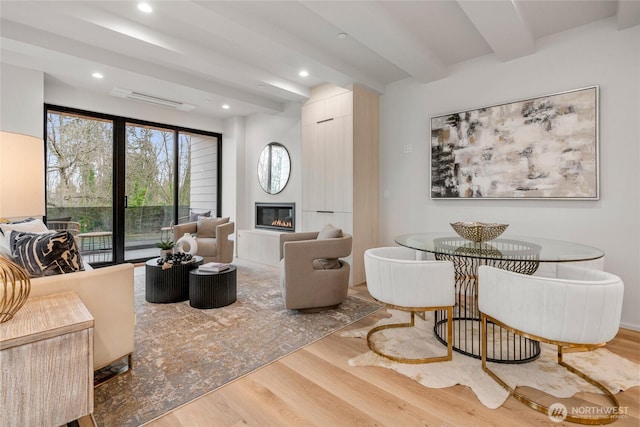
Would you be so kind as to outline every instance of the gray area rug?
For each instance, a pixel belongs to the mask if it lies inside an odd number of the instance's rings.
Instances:
[[[132,370],[96,388],[94,415],[99,426],[109,427],[138,426],[202,395],[332,333],[378,310],[380,305],[350,297],[336,309],[315,313],[301,313],[284,309],[278,281],[278,272],[276,268],[238,261],[233,264],[237,266],[237,301],[227,307],[203,310],[190,307],[188,301],[171,304],[153,304],[145,301],[144,267],[136,267],[135,286],[135,308],[136,312],[135,347]]]

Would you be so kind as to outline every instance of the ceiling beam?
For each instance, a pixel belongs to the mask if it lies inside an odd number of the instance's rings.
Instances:
[[[80,41],[59,36],[13,22],[0,19],[2,30],[2,50],[10,50],[12,46],[11,40],[17,42],[17,47],[21,44],[33,46],[51,53],[57,52],[61,54],[97,63],[127,71],[178,84],[194,89],[235,99],[275,112],[282,112],[284,104],[246,91],[199,76],[187,70],[180,70],[155,64],[144,60],[86,44]],[[26,50],[23,45],[20,50]],[[41,65],[46,69],[46,64]]]
[[[198,4],[235,25],[242,36],[234,38],[234,43],[239,44],[248,49],[255,49],[259,45],[261,52],[280,52],[280,56],[284,58],[302,57],[305,66],[313,70],[313,75],[321,81],[345,87],[354,83],[359,83],[379,93],[384,93],[384,84],[371,77],[365,73],[352,67],[305,39],[289,32],[264,18],[251,2],[203,2]],[[296,63],[295,74],[299,71]],[[295,64],[285,64],[293,68]]]
[[[305,1],[301,3],[324,19],[343,31],[361,44],[392,63],[411,76],[424,83],[446,77],[447,73],[447,67],[443,60],[412,36],[401,24],[390,19],[381,5],[375,2],[331,2]]]
[[[535,40],[529,27],[517,7],[517,0],[481,1],[459,0],[458,3],[467,16],[489,45],[500,60],[507,61],[520,57],[535,53]]]

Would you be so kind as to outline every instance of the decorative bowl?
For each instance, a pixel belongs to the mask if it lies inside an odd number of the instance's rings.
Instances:
[[[478,222],[457,222],[450,224],[459,236],[467,240],[470,240],[474,242],[482,242],[492,240],[498,237],[505,231],[509,224],[488,223]]]

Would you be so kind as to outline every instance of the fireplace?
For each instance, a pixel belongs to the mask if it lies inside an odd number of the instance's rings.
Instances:
[[[291,232],[295,231],[295,203],[256,203],[255,228]]]

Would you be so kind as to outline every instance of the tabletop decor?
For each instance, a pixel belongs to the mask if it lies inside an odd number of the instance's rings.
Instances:
[[[196,239],[190,233],[186,233],[176,241],[174,251],[181,252],[186,252],[192,255],[196,255],[198,246]]]
[[[170,240],[166,240],[166,241],[163,240],[156,244],[156,245],[160,250],[160,255],[161,257],[165,257],[167,255],[172,253],[175,246],[174,242]]]
[[[157,259],[157,264],[162,266],[163,269],[171,268],[175,264],[186,264],[190,263],[195,262],[195,258],[189,253],[180,252],[170,253],[170,252]]]
[[[486,199],[550,199],[599,200],[598,86],[594,86],[512,102],[431,117],[431,199],[481,198]]]
[[[476,222],[457,222],[453,223],[450,223],[451,226],[458,235],[463,238],[477,243],[492,240],[500,236],[505,231],[509,224],[507,224]]]
[[[30,278],[27,272],[19,265],[12,261],[0,256],[0,277],[1,281],[0,294],[0,323],[10,320],[21,307],[25,304],[30,292],[31,286]]]

